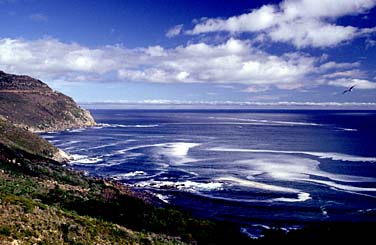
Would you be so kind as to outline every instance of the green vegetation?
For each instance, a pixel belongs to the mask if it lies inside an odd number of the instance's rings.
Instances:
[[[28,153],[48,158],[52,158],[59,150],[54,146],[42,138],[30,132],[26,129],[20,128],[13,125],[11,123],[0,118],[0,143],[8,146],[13,148],[22,150]]]

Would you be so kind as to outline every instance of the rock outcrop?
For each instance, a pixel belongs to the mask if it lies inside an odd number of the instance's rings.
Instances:
[[[41,132],[62,130],[70,128],[76,128],[96,125],[95,121],[88,111],[80,107],[69,97],[61,93],[54,91],[44,83],[29,76],[8,74],[0,71],[0,116],[7,121],[33,132]]]

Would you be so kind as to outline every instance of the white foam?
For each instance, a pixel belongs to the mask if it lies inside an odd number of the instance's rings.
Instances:
[[[269,156],[264,156],[260,158],[237,161],[236,164],[249,168],[243,171],[247,174],[247,179],[255,180],[257,176],[261,174],[265,174],[272,178],[289,181],[310,181],[312,176],[324,177],[332,180],[351,183],[352,182],[376,182],[376,178],[357,176],[336,174],[330,173],[320,170],[319,166],[320,162],[316,160],[294,156],[273,155]]]
[[[244,234],[250,238],[253,239],[258,239],[264,237],[264,235],[260,234],[255,235],[249,232],[246,228],[242,227],[240,228],[240,232]]]
[[[70,154],[70,155],[72,159],[70,162],[70,163],[79,164],[91,164],[103,161],[103,159],[99,157],[90,157],[86,155],[74,154]]]
[[[159,193],[155,193],[154,195],[159,199],[165,203],[169,203],[169,197],[167,195],[163,195]]]
[[[320,170],[319,165],[321,163],[316,160],[304,158],[297,156],[272,155],[270,156],[263,156],[259,158],[238,161],[233,164],[242,169],[242,173],[247,175],[247,180],[231,177],[224,177],[217,179],[227,181],[254,188],[262,189],[271,191],[282,192],[299,193],[297,198],[278,198],[273,200],[286,202],[305,201],[311,199],[309,194],[296,189],[281,187],[272,185],[262,184],[255,181],[260,178],[269,179],[267,178],[291,182],[309,182],[327,186],[333,189],[345,191],[357,194],[366,195],[364,194],[355,192],[372,192],[376,191],[376,188],[357,187],[356,186],[333,182],[337,181],[350,183],[355,182],[369,182],[376,183],[376,178],[358,176],[342,175],[330,173]],[[318,177],[325,178],[325,180],[314,178],[312,177]]]
[[[320,208],[323,216],[328,217],[328,212],[327,212],[325,207],[323,206],[320,207]]]
[[[77,160],[74,160],[70,162],[73,163],[78,164],[76,163],[83,164],[90,164],[97,163],[103,161],[103,159],[98,157],[94,157],[90,158],[85,158]]]
[[[104,127],[115,128],[148,128],[157,127],[160,125],[158,124],[140,124],[132,125],[116,124],[111,124],[101,123],[103,124],[98,124],[100,128]]]
[[[288,198],[284,197],[278,198],[273,199],[273,201],[288,202],[303,202],[311,199],[313,198],[311,198],[309,193],[301,192],[300,194],[299,192],[297,198]]]
[[[344,131],[348,131],[352,132],[359,131],[357,129],[349,128],[337,128]]]
[[[54,144],[60,142],[60,140],[47,140],[51,143]]]
[[[84,159],[90,157],[86,155],[74,154],[70,154],[70,156],[71,156],[73,161],[78,160]]]
[[[339,153],[333,152],[320,152],[298,151],[291,151],[277,150],[255,149],[241,149],[231,148],[215,147],[215,148],[208,149],[212,151],[231,152],[239,152],[260,153],[266,153],[287,154],[300,154],[314,156],[323,159],[328,159],[344,161],[359,162],[376,162],[376,157],[367,157],[357,156]]]
[[[140,187],[144,187],[164,189],[174,189],[184,191],[192,192],[205,191],[209,191],[218,190],[222,189],[223,185],[222,183],[214,182],[203,183],[199,182],[189,181],[191,180],[183,181],[176,181],[178,182],[170,181],[159,181],[151,180],[149,181],[140,182],[136,184],[135,185],[135,186]]]
[[[198,146],[202,144],[195,143],[177,142],[172,142],[174,143],[157,144],[154,146],[158,146],[162,148],[163,150],[163,154],[165,154],[174,157],[180,157],[187,156],[190,149]]]
[[[376,212],[376,208],[370,208],[368,209],[361,209],[356,211],[359,213],[365,213],[368,214],[366,213]]]
[[[74,129],[66,129],[66,131],[75,133],[78,132],[82,132],[86,130],[88,128],[78,128]]]
[[[56,138],[56,135],[43,135],[42,137],[45,139],[51,139]]]
[[[117,179],[127,179],[133,177],[142,175],[146,175],[146,172],[142,171],[133,171],[135,172],[130,172],[126,173],[118,174],[111,176],[112,178]]]

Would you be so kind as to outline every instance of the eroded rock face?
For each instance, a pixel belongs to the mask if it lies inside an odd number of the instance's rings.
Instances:
[[[38,132],[53,131],[90,126],[95,125],[95,121],[88,111],[82,108],[75,103],[73,99],[61,93],[54,91],[47,85],[41,81],[28,76],[8,74],[0,71],[0,116],[16,125],[27,129],[33,132]]]

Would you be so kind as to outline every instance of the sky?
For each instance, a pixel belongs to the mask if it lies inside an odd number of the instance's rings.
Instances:
[[[225,0],[133,0],[124,1],[54,0],[0,0],[0,70],[9,73],[30,75],[45,82],[53,88],[70,96],[80,103],[104,103],[205,104],[219,105],[244,104],[311,104],[376,105],[376,0],[285,0],[281,1]],[[354,84],[354,89],[346,94],[341,93]]]

